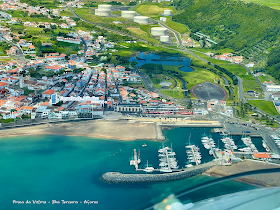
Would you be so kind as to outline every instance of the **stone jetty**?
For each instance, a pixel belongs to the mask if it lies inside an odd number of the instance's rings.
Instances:
[[[108,172],[102,175],[101,180],[102,180],[108,183],[151,183],[162,182],[166,182],[183,179],[195,176],[199,174],[201,174],[212,167],[220,163],[217,162],[219,161],[214,161],[207,163],[185,169],[179,172],[168,173],[162,174],[124,174],[117,172]]]

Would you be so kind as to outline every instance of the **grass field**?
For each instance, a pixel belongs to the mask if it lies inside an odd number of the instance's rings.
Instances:
[[[194,50],[199,51],[203,53],[211,52],[217,54],[231,53],[235,51],[234,50],[230,48],[227,48],[216,50],[205,48],[193,48]]]
[[[75,17],[71,11],[67,8],[63,11],[60,11],[60,15],[62,16]]]
[[[162,6],[162,5],[158,3],[153,3],[155,4],[140,4],[136,9],[137,12],[142,15],[153,17],[157,16],[164,12],[164,10],[172,10],[172,11],[175,16],[176,12],[176,11],[174,7],[172,6]]]
[[[229,61],[217,60],[209,57],[203,53],[196,52],[192,51],[193,53],[205,59],[214,64],[218,64],[216,65],[222,64],[226,64],[231,63]]]
[[[244,93],[248,91],[249,90],[253,90],[257,92],[262,92],[262,90],[257,81],[255,80],[243,80],[243,91]]]
[[[246,2],[255,3],[266,6],[271,7],[271,8],[280,10],[280,1],[278,0],[242,0]]]
[[[170,17],[169,18],[168,16],[167,21],[165,24],[171,28],[177,31],[182,34],[188,32],[189,30],[186,26],[180,23],[179,23],[172,21]]]
[[[136,28],[132,27],[130,28],[126,28],[129,30],[139,35],[148,34],[146,32],[139,28]]]
[[[259,81],[262,83],[266,82],[265,81],[269,82],[270,80],[268,77],[264,76],[258,76]]]
[[[262,110],[271,115],[279,115],[277,111],[274,106],[273,102],[269,101],[257,100],[249,100],[248,102],[258,108]]]
[[[41,35],[39,34],[44,33],[43,28],[35,27],[26,27],[25,32],[32,35]]]
[[[232,73],[240,77],[245,80],[255,80],[253,76],[250,74],[248,72],[245,67],[244,67],[240,65],[223,65],[220,67],[222,67],[226,69]]]
[[[159,91],[165,94],[174,98],[184,98],[184,91],[179,91],[173,90],[175,91],[171,90],[161,90]]]

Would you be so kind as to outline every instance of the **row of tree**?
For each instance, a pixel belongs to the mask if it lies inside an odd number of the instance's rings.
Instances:
[[[233,81],[233,85],[238,85],[238,80],[236,76],[237,75],[235,75],[224,68],[221,67],[217,65],[214,65],[214,69],[215,68],[229,76],[232,80]]]

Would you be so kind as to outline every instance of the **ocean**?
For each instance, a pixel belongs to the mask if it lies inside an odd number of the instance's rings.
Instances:
[[[157,149],[161,147],[161,143],[153,141],[122,141],[97,139],[82,137],[47,135],[49,136],[30,136],[1,138],[0,143],[0,209],[18,210],[43,209],[109,209],[138,210],[160,201],[169,195],[178,193],[196,185],[217,178],[201,175],[183,180],[165,183],[149,184],[107,184],[100,180],[100,176],[104,173],[110,171],[129,173],[135,173],[134,167],[129,165],[129,160],[132,156],[133,149],[139,149],[142,162],[139,167],[145,167],[146,161],[154,167],[158,168],[158,156]],[[184,146],[188,143],[191,132],[191,142],[199,146],[202,153],[202,163],[213,159],[202,146],[200,139],[202,134],[210,134],[210,128],[174,128],[163,130],[163,134],[168,138],[164,145],[171,146],[177,154],[177,158],[180,168],[184,166],[187,159]],[[219,195],[256,188],[250,185],[234,181],[229,181],[190,194],[184,198],[193,202]],[[215,142],[220,138],[219,134],[211,134]],[[96,204],[85,204],[83,203],[96,200]],[[77,201],[78,203],[69,204],[65,201]],[[148,147],[141,147],[145,142]],[[34,204],[35,200],[42,204]]]

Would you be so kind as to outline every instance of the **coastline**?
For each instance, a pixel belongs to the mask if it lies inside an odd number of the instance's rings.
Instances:
[[[96,138],[100,138],[105,139],[130,141],[137,140],[156,140],[156,136],[155,123],[150,123],[131,121],[115,120],[111,121],[107,120],[94,120],[90,121],[69,122],[57,123],[52,123],[37,125],[16,128],[2,129],[0,133],[0,138],[7,137],[23,136],[36,135],[55,135],[78,136],[82,136]]]
[[[250,160],[243,160],[245,161],[234,164],[230,166],[215,166],[205,172],[204,171],[204,175],[207,175],[215,177],[222,177],[235,174],[249,171],[253,170],[264,169],[276,168],[280,168],[280,165],[273,164],[271,163],[258,161]],[[279,174],[275,173],[271,174],[260,174],[255,176],[255,175],[248,176],[236,179],[234,180],[241,182],[255,186],[260,187],[273,187],[280,186],[280,178]]]

